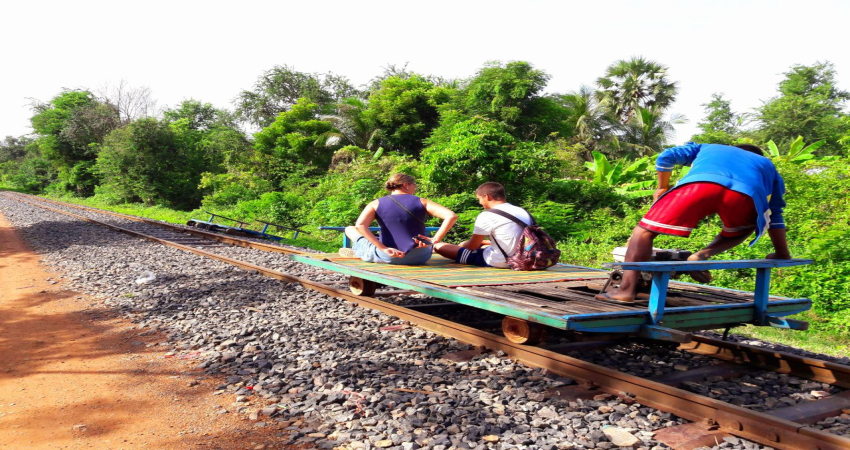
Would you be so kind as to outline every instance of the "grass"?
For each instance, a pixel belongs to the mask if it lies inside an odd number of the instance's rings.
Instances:
[[[96,201],[91,198],[82,198],[68,195],[60,196],[43,195],[44,197],[69,203],[97,208],[119,213],[142,217],[154,220],[158,220],[174,224],[186,224],[191,218],[207,220],[210,216],[201,209],[190,211],[181,211],[161,206],[152,206],[141,204],[106,204]],[[340,247],[341,239],[338,232],[329,231],[317,232],[306,235],[301,233],[297,239],[291,239],[291,233],[286,235],[278,235],[285,238],[281,243],[296,246],[308,248],[319,251],[334,252]],[[217,223],[229,224],[227,220],[218,219]]]
[[[850,336],[845,335],[834,332],[815,329],[804,331],[798,331],[768,327],[745,326],[733,329],[730,334],[773,342],[816,353],[839,357],[845,357],[850,355]],[[819,320],[813,312],[809,311],[794,316],[794,318],[815,323]]]

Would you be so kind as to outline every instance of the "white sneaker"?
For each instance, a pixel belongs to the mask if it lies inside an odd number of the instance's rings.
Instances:
[[[349,248],[341,248],[337,251],[341,257],[348,258],[355,258],[357,257],[354,252],[353,249]]]

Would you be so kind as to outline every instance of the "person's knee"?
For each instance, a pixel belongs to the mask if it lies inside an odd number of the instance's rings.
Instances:
[[[637,225],[633,230],[632,236],[631,237],[631,241],[638,240],[647,241],[645,240],[653,241],[658,234],[658,233],[648,230]]]
[[[347,226],[344,231],[345,235],[349,237],[350,239],[355,240],[360,237],[361,237],[361,235],[354,226]]]

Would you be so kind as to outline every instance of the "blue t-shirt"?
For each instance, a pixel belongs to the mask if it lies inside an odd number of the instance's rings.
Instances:
[[[749,244],[753,246],[769,228],[786,228],[783,218],[785,185],[782,178],[771,161],[767,158],[736,147],[716,144],[699,144],[691,142],[684,145],[664,150],[656,160],[656,170],[662,172],[671,172],[676,165],[689,165],[692,169],[677,183],[676,187],[695,182],[710,182],[747,195],[753,199],[757,212],[758,220],[756,238]]]

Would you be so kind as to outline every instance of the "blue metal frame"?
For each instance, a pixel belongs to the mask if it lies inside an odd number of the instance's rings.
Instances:
[[[351,248],[352,244],[350,239],[344,232],[346,227],[330,226],[320,226],[319,229],[322,230],[328,230],[343,231],[342,235],[343,237],[343,248]],[[438,230],[441,227],[426,227],[426,232],[430,234]],[[368,227],[373,232],[380,231],[380,227]]]
[[[778,260],[772,259],[761,259],[759,260],[725,260],[703,261],[663,261],[607,263],[603,267],[654,272],[649,304],[649,309],[653,325],[658,325],[663,318],[668,286],[672,271],[689,272],[687,271],[730,269],[756,268],[756,283],[754,295],[752,322],[757,325],[773,325],[787,328],[787,322],[768,321],[767,314],[769,299],[770,269],[774,268],[795,266],[809,264],[814,261],[805,259]]]
[[[664,310],[664,302],[669,281],[669,272],[663,272],[656,276],[658,288],[654,303],[654,311],[652,308],[613,312],[569,315],[557,315],[537,309],[528,309],[502,302],[497,298],[485,297],[455,289],[424,282],[369,271],[303,255],[291,255],[293,260],[328,269],[402,289],[409,289],[440,298],[566,330],[603,333],[626,333],[675,342],[682,342],[689,338],[687,330],[711,329],[753,322],[757,305],[753,302],[703,306],[675,307]],[[766,306],[766,325],[805,330],[806,323],[782,317],[809,310],[811,306],[810,299],[789,299],[775,296]],[[735,290],[719,288],[727,291],[740,292]]]

